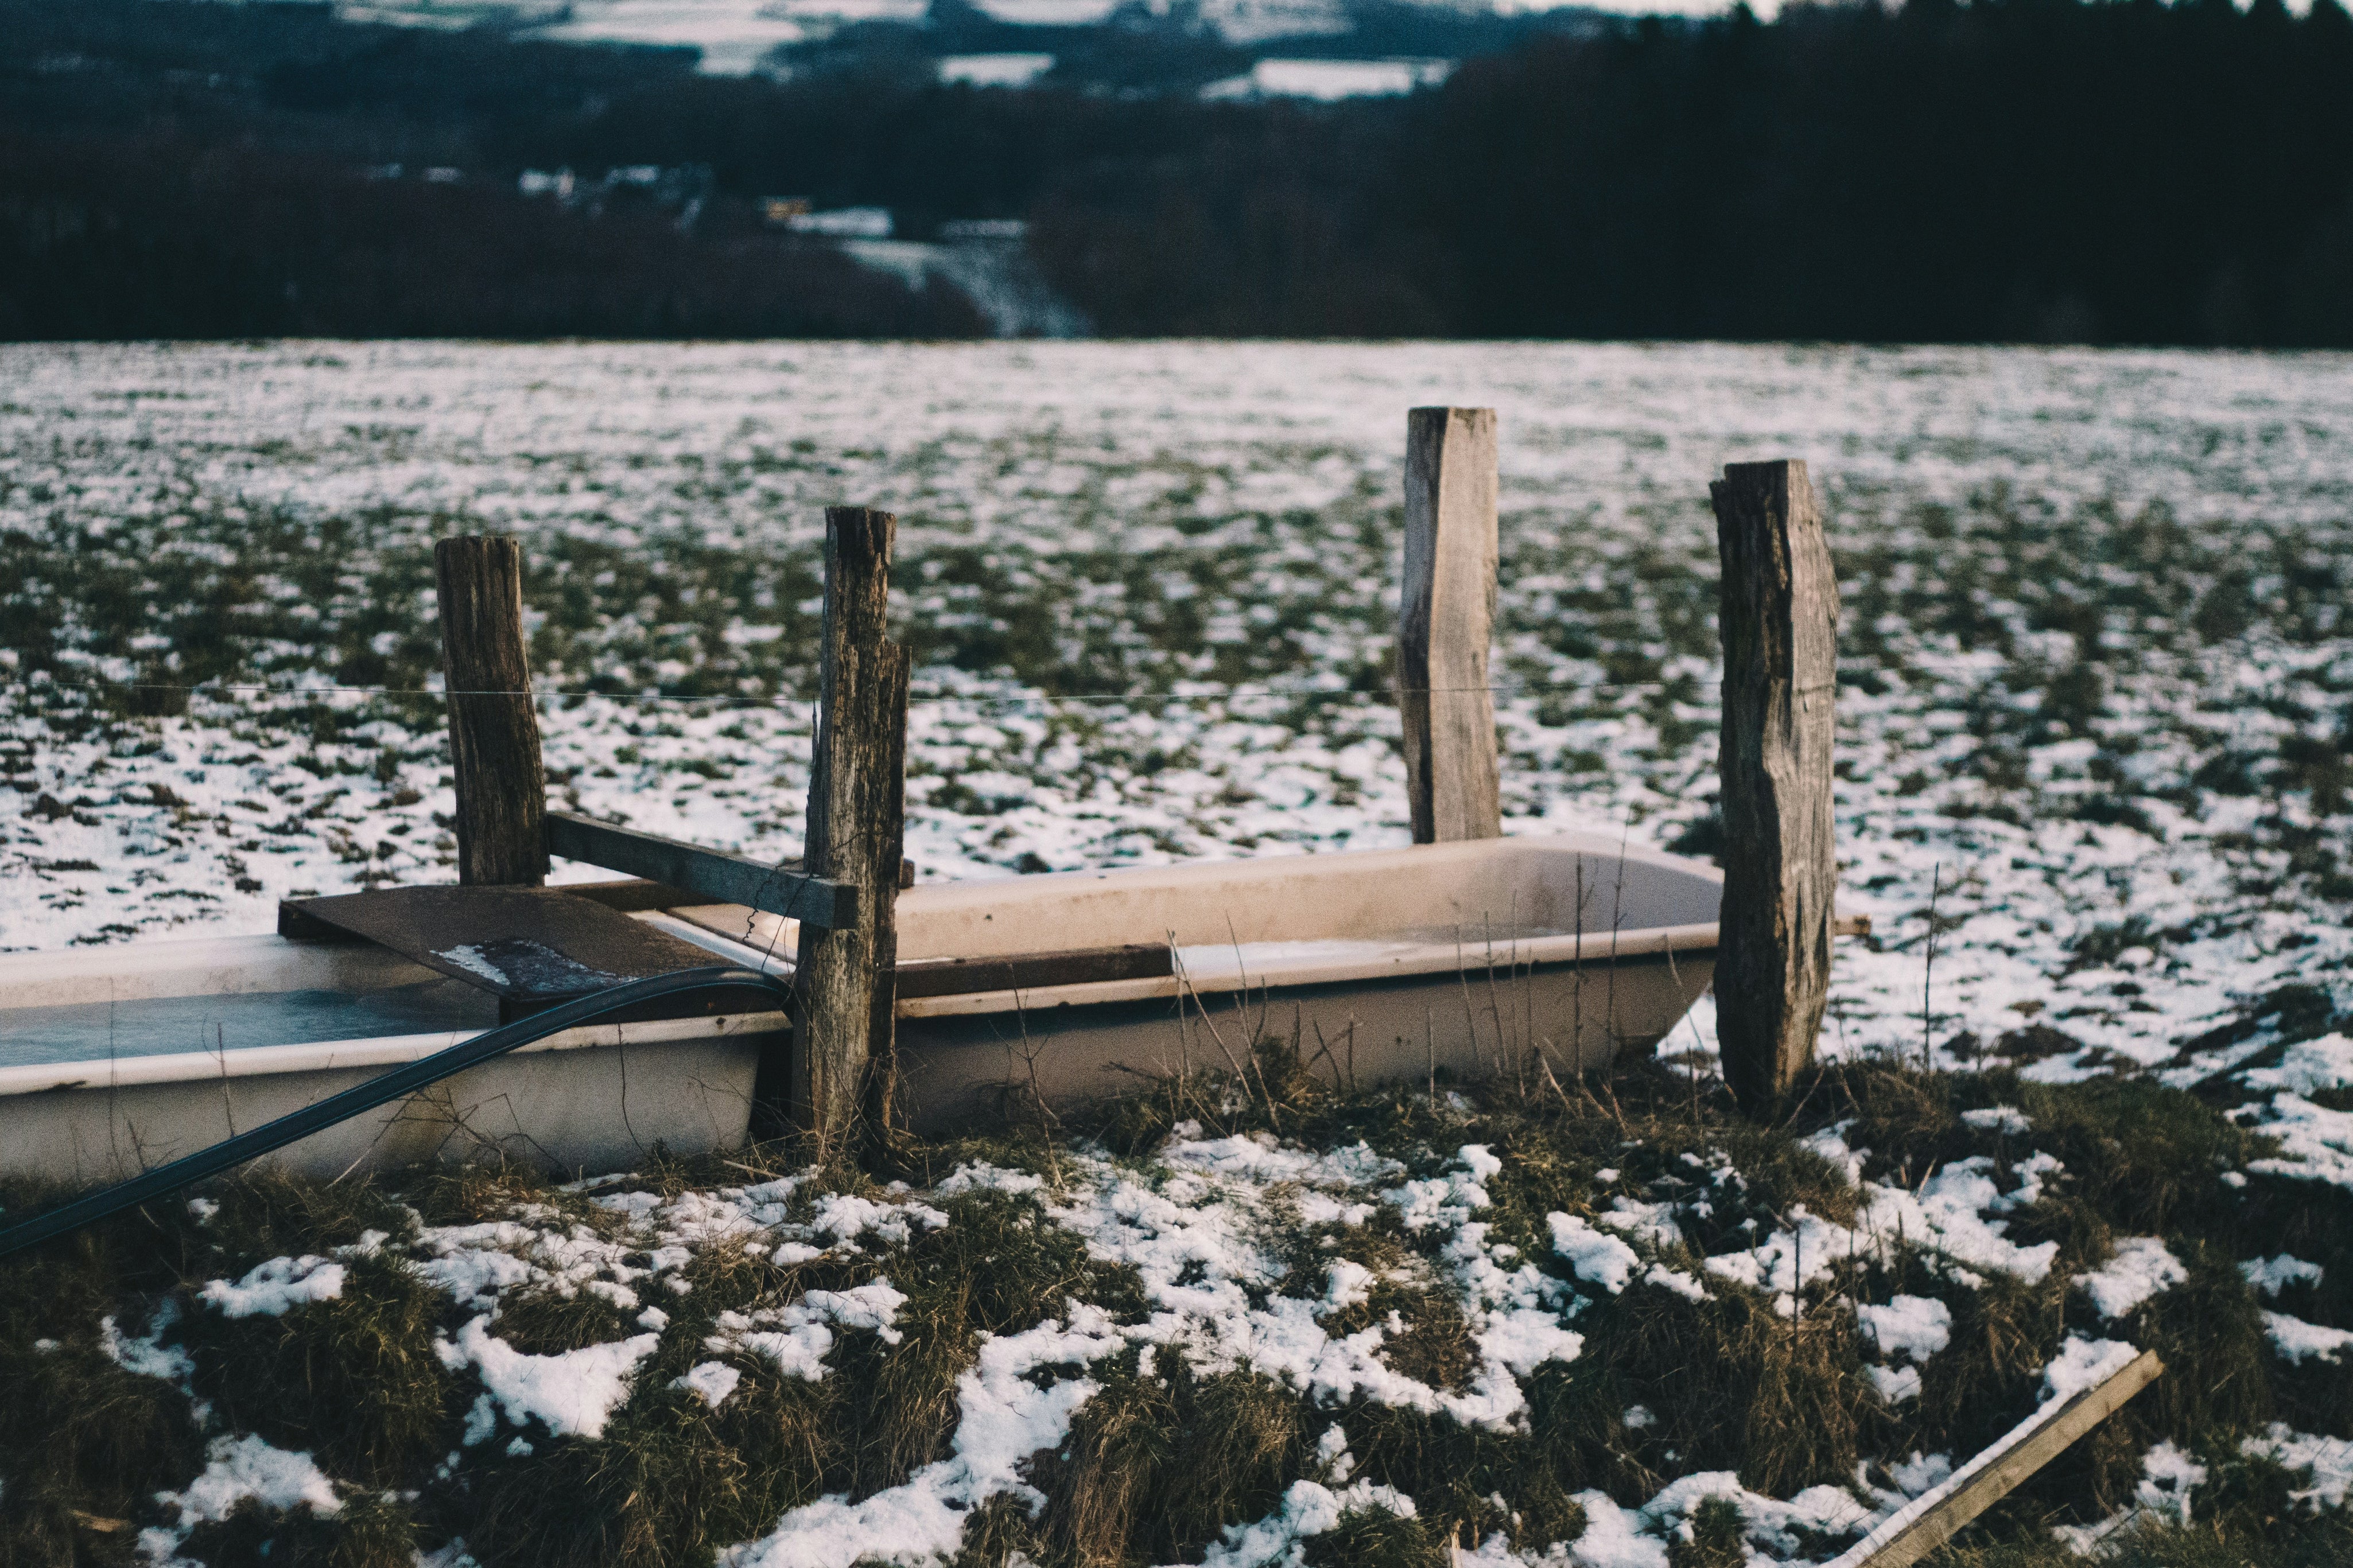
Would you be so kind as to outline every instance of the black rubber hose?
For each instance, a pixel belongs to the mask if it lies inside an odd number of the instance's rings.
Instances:
[[[202,1150],[0,1231],[0,1258],[16,1253],[258,1157],[439,1081],[476,1064],[625,1008],[705,990],[754,987],[773,992],[784,1005],[792,996],[791,982],[737,966],[714,964],[622,984],[498,1027]]]

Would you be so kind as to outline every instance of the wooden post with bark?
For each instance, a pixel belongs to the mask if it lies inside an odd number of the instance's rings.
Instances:
[[[1725,664],[1719,763],[1725,870],[1715,981],[1723,1071],[1740,1105],[1752,1115],[1768,1114],[1811,1061],[1826,999],[1834,912],[1832,767],[1838,595],[1820,512],[1803,462],[1786,460],[1726,466],[1724,480],[1711,485],[1721,556],[1720,629]]]
[[[811,773],[805,845],[805,871],[857,889],[856,921],[837,930],[801,925],[796,982],[801,1000],[790,1094],[794,1117],[803,1127],[829,1138],[852,1137],[861,1118],[875,1128],[886,1127],[893,1082],[896,942],[894,905],[902,858],[904,752],[909,672],[907,650],[886,638],[888,577],[896,519],[886,511],[844,507],[827,510],[826,582],[819,678],[819,716]]]
[[[1397,677],[1413,837],[1417,844],[1500,837],[1500,784],[1489,669],[1498,558],[1496,419],[1493,409],[1423,407],[1409,414],[1406,478],[1406,530]]]
[[[459,536],[438,542],[435,557],[456,801],[455,823],[460,885],[542,885],[549,867],[543,826],[545,788],[539,731],[530,689],[530,662],[522,611],[522,551],[512,536]]]

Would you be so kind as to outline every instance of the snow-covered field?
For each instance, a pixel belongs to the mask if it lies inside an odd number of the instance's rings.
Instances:
[[[940,1455],[889,1482],[780,1501],[729,1538],[735,1565],[934,1560],[1037,1493],[1031,1455],[1107,1438],[1101,1389],[1170,1398],[1154,1366],[1262,1379],[1317,1417],[1273,1510],[1204,1548],[1227,1568],[1301,1561],[1305,1543],[1412,1506],[1358,1450],[1393,1417],[1528,1442],[1531,1392],[1652,1310],[1714,1322],[1751,1299],[1805,1331],[1847,1335],[1894,1443],[1846,1484],[1746,1489],[1684,1377],[1608,1419],[1661,1489],[1583,1490],[1574,1563],[1659,1568],[1716,1499],[1767,1558],[1820,1557],[1926,1489],[2037,1401],[2083,1384],[2214,1279],[2261,1295],[2263,1353],[2332,1376],[2348,1342],[2323,1214],[2353,1182],[2353,1047],[2330,1026],[2347,1011],[2348,532],[2353,530],[2353,361],[2345,357],[1598,345],[957,345],[0,348],[6,820],[0,944],[18,948],[269,928],[279,895],[449,875],[429,542],[452,530],[512,529],[527,540],[549,763],[565,799],[655,830],[772,856],[798,839],[822,504],[871,502],[900,512],[897,632],[917,650],[909,849],[928,878],[1391,844],[1408,836],[1384,671],[1394,608],[1404,410],[1419,403],[1493,404],[1504,429],[1501,694],[1511,831],[1577,826],[1703,849],[1714,767],[1712,471],[1731,459],[1803,456],[1826,496],[1845,597],[1839,816],[1846,897],[1878,933],[1839,947],[1829,1051],[2022,1067],[2029,1101],[1949,1113],[1932,1140],[1868,1107],[1809,1134],[1805,1202],[1761,1143],[1736,1161],[1693,1121],[1563,1157],[1452,1100],[1413,1109],[1389,1146],[1299,1144],[1182,1121],[1132,1159],[1068,1147],[1029,1173],[963,1161],[915,1188],[833,1190],[813,1170],[722,1186],[636,1176],[302,1247],[221,1240],[223,1275],[65,1352],[174,1383],[200,1378],[206,1325],[286,1317],[367,1290],[424,1290],[437,1364],[480,1393],[429,1497],[545,1491],[537,1465],[677,1408],[784,1410],[923,1325],[906,1300],[955,1205],[997,1205],[1134,1283],[1124,1307],[1059,1295],[976,1341]],[[2277,1146],[2230,1142],[2181,1182],[2190,1230],[2121,1205],[2081,1232],[2052,1218],[2129,1152],[2060,1084],[2138,1068],[2181,1088],[2230,1074],[2219,1099]],[[204,1468],[174,1480],[145,1550],[163,1562],[248,1498],[329,1516],[363,1494],[210,1404]],[[2241,1423],[2213,1454],[2147,1448],[2137,1505],[2183,1518],[2211,1464],[2268,1454],[2302,1477],[2304,1501],[2342,1504],[2349,1465],[2340,1435]],[[1957,1319],[2039,1291],[2042,1355],[1988,1405],[1953,1384]],[[541,1354],[512,1343],[525,1298],[610,1303],[610,1331]],[[1483,1563],[1560,1559],[1517,1514],[1463,1542]],[[1449,1372],[1383,1300],[1406,1289],[1461,1334]]]
[[[5,553],[5,774],[20,796],[0,852],[0,945],[17,948],[269,927],[279,895],[448,874],[445,745],[437,684],[429,541],[456,529],[516,530],[531,551],[549,759],[563,797],[649,828],[764,855],[788,851],[800,832],[823,503],[879,503],[901,513],[896,625],[920,658],[910,758],[911,852],[927,878],[1390,844],[1407,837],[1392,711],[1381,695],[1395,611],[1403,413],[1418,403],[1493,404],[1504,428],[1503,715],[1511,831],[1577,825],[1670,845],[1707,812],[1714,774],[1714,542],[1704,485],[1723,461],[1803,456],[1826,496],[1843,591],[1840,822],[1846,900],[1877,917],[1873,942],[1841,944],[1831,1047],[2030,1056],[2054,1077],[2119,1060],[2172,1067],[2179,1045],[2287,984],[2338,985],[2347,959],[2348,533],[2353,530],[2353,361],[2344,356],[1574,345],[311,345],[0,349],[0,553]],[[174,717],[175,692],[100,693],[73,682],[209,683]]]

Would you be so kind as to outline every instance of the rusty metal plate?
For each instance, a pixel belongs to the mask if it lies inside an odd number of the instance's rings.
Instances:
[[[379,944],[430,969],[498,995],[506,1013],[530,1012],[628,981],[723,962],[707,951],[636,921],[599,901],[554,889],[436,886],[391,889],[280,902],[280,933],[296,938],[355,937]],[[689,1003],[687,1011],[727,1010]]]

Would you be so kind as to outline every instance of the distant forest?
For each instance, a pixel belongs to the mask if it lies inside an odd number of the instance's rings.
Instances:
[[[759,221],[764,196],[888,207],[914,238],[947,219],[1025,218],[1035,267],[1105,334],[1564,336],[2353,346],[2353,22],[2337,0],[2294,17],[2278,2],[2001,0],[1798,7],[1766,24],[1743,10],[1705,24],[1650,20],[1514,37],[1411,99],[1250,103],[1049,81],[1024,90],[948,86],[857,51],[786,80],[701,77],[681,51],[536,44],[489,30],[442,32],[342,24],[323,5],[194,5],[161,0],[0,0],[0,338],[329,335],[956,336],[981,331],[979,314],[944,285],[916,289]],[[570,168],[590,182],[628,164],[665,169],[665,199],[626,183],[566,204],[518,192],[521,170]],[[936,0],[942,26],[969,8]]]

